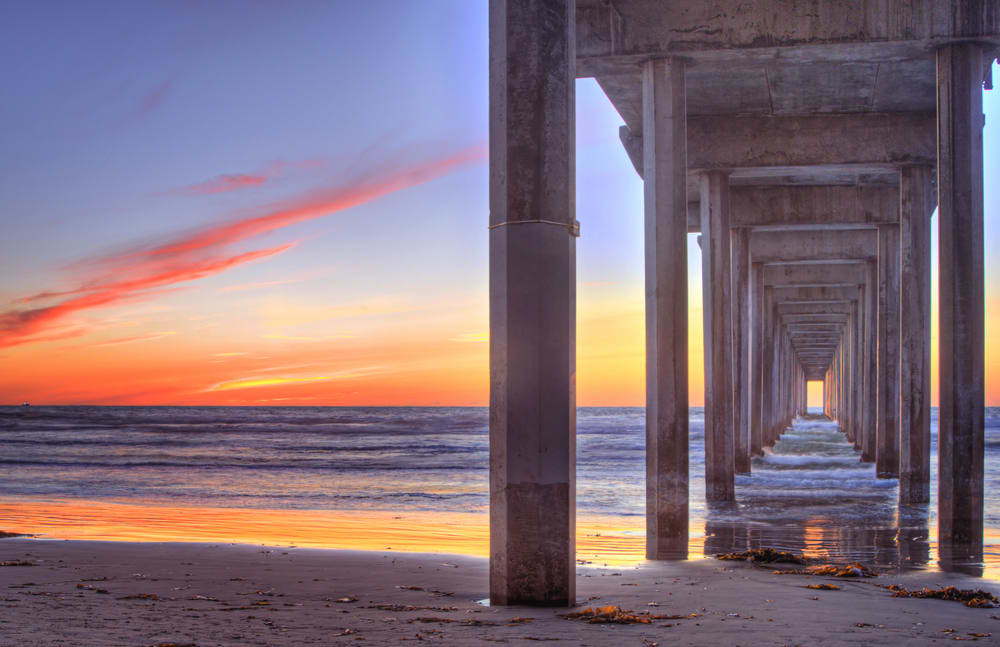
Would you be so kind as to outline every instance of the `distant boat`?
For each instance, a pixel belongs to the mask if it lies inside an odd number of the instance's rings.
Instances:
[[[21,405],[24,407],[29,407],[30,405],[30,403],[29,402],[25,402]]]

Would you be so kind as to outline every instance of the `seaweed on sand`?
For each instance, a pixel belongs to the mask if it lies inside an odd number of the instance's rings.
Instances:
[[[760,548],[752,550],[738,553],[719,554],[715,557],[720,560],[749,561],[756,563],[775,563],[780,562],[798,564],[807,564],[806,560],[801,556],[791,553],[770,548]]]
[[[697,617],[697,613],[684,616],[657,614],[651,614],[647,612],[637,613],[612,605],[600,607],[588,608],[579,611],[561,615],[564,619],[582,620],[592,624],[651,624],[654,620],[671,619],[684,619]]]
[[[894,597],[930,598],[961,602],[966,606],[976,608],[994,608],[1000,605],[1000,600],[990,592],[978,589],[960,589],[951,585],[936,589],[925,587],[921,590],[910,591],[899,585],[889,585],[885,587],[892,591]]]

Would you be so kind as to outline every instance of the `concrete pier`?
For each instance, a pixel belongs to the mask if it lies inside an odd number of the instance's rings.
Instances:
[[[750,286],[751,276],[749,227],[732,228],[732,280],[734,377],[733,382],[734,424],[734,457],[736,474],[748,474],[751,470],[751,456],[752,452],[750,416],[751,358],[751,311],[750,304],[751,290]]]
[[[729,501],[735,498],[734,472],[733,360],[731,289],[732,285],[729,211],[730,205],[727,174],[714,171],[703,174],[700,179],[703,283],[705,402],[704,412],[705,436],[705,475],[706,499],[710,501]]]
[[[749,332],[751,341],[750,384],[750,430],[751,456],[758,456],[763,455],[762,428],[763,374],[762,361],[764,356],[763,351],[764,308],[763,303],[763,268],[761,263],[751,262],[751,323]]]
[[[955,558],[981,558],[983,530],[984,409],[984,301],[982,96],[981,91],[984,78],[984,51],[978,44],[965,43],[942,46],[937,52],[939,270],[940,343],[939,476],[939,537],[942,553],[953,553]],[[969,14],[967,28],[976,32],[986,26],[972,22],[977,18]]]
[[[495,604],[571,605],[575,603],[575,417],[575,268],[574,149],[575,9],[573,3],[512,2],[491,2],[490,23],[490,599]]]
[[[645,226],[646,373],[646,502],[647,558],[658,559],[686,555],[688,536],[688,439],[689,427],[687,331],[687,193],[685,69],[682,62],[660,59],[646,62],[642,70],[643,150]]]
[[[646,347],[646,550],[651,560],[684,556],[688,539],[688,421],[687,238],[701,233],[704,293],[706,488],[708,500],[734,500],[734,475],[749,473],[753,462],[805,409],[806,381],[823,380],[824,409],[881,478],[899,478],[899,504],[924,503],[930,495],[929,236],[936,173],[940,257],[940,426],[939,513],[942,560],[978,558],[982,552],[984,369],[982,87],[1000,45],[1000,2],[897,0],[833,3],[762,0],[749,6],[727,0],[490,0],[491,600],[501,603],[564,604],[574,601],[575,303],[574,77],[594,77],[624,121],[618,136],[644,187]]]
[[[876,454],[878,416],[878,272],[876,262],[870,261],[866,263],[866,299],[864,320],[864,353],[865,377],[862,385],[865,404],[861,437],[861,462],[874,462]]]
[[[900,252],[901,256],[900,311],[900,386],[899,501],[904,504],[928,503],[930,499],[930,421],[931,370],[930,366],[931,318],[931,216],[934,206],[930,168],[923,166],[902,167],[900,174]]]
[[[900,283],[899,264],[899,225],[885,224],[878,227],[879,252],[878,257],[879,288],[878,319],[878,413],[876,435],[876,471],[879,478],[894,478],[898,476],[899,446],[899,290]]]

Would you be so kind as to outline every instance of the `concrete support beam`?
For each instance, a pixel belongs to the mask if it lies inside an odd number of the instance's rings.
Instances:
[[[819,314],[783,314],[781,318],[783,323],[787,325],[807,325],[811,324],[820,325],[834,325],[838,324],[842,325],[846,323],[847,318],[847,314],[825,314],[821,313]]]
[[[801,315],[838,315],[846,317],[850,312],[849,302],[844,301],[842,302],[817,302],[795,303],[786,303],[778,304],[777,309],[777,314],[783,318],[790,316]]]
[[[693,116],[688,119],[688,167],[693,170],[786,169],[816,166],[858,166],[867,168],[918,163],[933,163],[935,150],[933,113],[895,113],[822,114],[798,116],[783,116],[754,114]],[[640,135],[623,125],[619,135],[625,149],[637,170],[643,142]]]
[[[844,329],[841,341],[843,349],[844,362],[845,406],[845,433],[849,442],[854,443],[858,427],[855,416],[856,410],[856,361],[854,353],[854,347],[855,325],[860,307],[860,287],[859,290],[859,299],[851,303],[852,311],[850,315],[848,324]]]
[[[906,504],[928,503],[930,499],[930,409],[931,385],[930,352],[931,300],[931,216],[934,206],[932,192],[931,169],[927,167],[907,167],[901,170],[900,189],[901,284],[900,289],[901,324],[900,389],[900,453],[899,502]]]
[[[493,604],[575,605],[575,317],[574,156],[575,2],[539,4],[522,0],[490,2],[490,597]]]
[[[894,187],[870,186],[737,186],[732,189],[732,202],[740,207],[733,212],[733,225],[749,227],[830,225],[872,225],[884,222],[895,222],[897,218],[894,207],[898,197]]]
[[[865,295],[868,288],[863,281],[859,288],[859,301],[851,317],[851,333],[852,373],[851,382],[854,393],[852,415],[854,430],[852,441],[855,449],[860,451],[861,445],[861,436],[863,432],[863,410],[864,402],[863,379],[863,327],[864,311],[866,306]]]
[[[746,228],[732,228],[733,323],[734,329],[733,338],[735,377],[733,381],[733,389],[735,440],[734,456],[736,473],[751,473],[750,416],[750,387],[751,383],[750,366],[750,288],[751,272],[749,238],[750,231]]]
[[[865,369],[863,378],[864,406],[863,424],[861,442],[862,462],[874,462],[876,457],[878,406],[878,301],[878,277],[877,264],[869,261],[866,265],[867,278],[865,296],[864,347],[863,352]]]
[[[876,259],[878,254],[877,233],[876,229],[825,229],[823,230],[783,231],[755,230],[751,235],[751,251],[754,262],[769,263],[799,261],[831,261]]]
[[[686,556],[688,537],[688,341],[687,318],[687,199],[685,71],[682,62],[659,59],[645,63],[642,70],[643,90],[644,155],[646,346],[646,550],[648,560]]]
[[[702,255],[703,278],[705,407],[704,411],[705,439],[705,477],[706,499],[710,501],[727,501],[735,499],[734,473],[733,354],[731,250],[730,242],[728,178],[724,172],[706,172],[701,179]]]
[[[943,556],[981,558],[983,535],[984,422],[984,287],[982,89],[984,74],[982,48],[973,44],[955,44],[937,50],[939,268],[940,345],[939,480],[939,537]]]
[[[613,3],[582,1],[578,14],[580,76],[586,76],[633,68],[641,59],[683,55],[704,63],[745,59],[762,64],[785,60],[800,64],[826,56],[845,63],[892,62],[913,48],[924,49],[929,42],[956,37],[971,37],[995,34],[1000,23],[1000,9],[992,3],[974,3],[978,11],[953,11],[950,4],[926,0],[887,0],[813,5],[784,0],[766,4],[766,19],[759,18],[762,11],[749,11],[741,3],[663,2],[656,0],[617,0]]]
[[[879,478],[894,478],[898,476],[899,414],[899,294],[900,277],[899,272],[899,225],[881,225],[878,230],[879,251],[878,268],[879,277],[878,328],[878,413],[876,435],[876,471]]]
[[[777,303],[800,301],[825,301],[856,300],[859,294],[857,284],[848,287],[840,286],[816,286],[802,287],[788,286],[774,287],[773,293]]]
[[[776,364],[775,341],[777,336],[776,331],[776,308],[772,296],[773,288],[764,285],[762,292],[762,300],[763,316],[761,336],[762,345],[761,376],[761,395],[762,399],[761,410],[761,434],[763,447],[770,447],[773,443],[774,410],[775,368]]]
[[[762,350],[764,329],[763,292],[763,272],[761,263],[751,262],[751,356],[750,369],[751,373],[750,404],[750,439],[752,456],[763,456],[762,433],[762,402],[763,374],[762,363],[764,355]]]
[[[829,284],[834,285],[861,285],[866,281],[864,263],[860,261],[831,261],[815,263],[772,263],[764,266],[764,283],[777,287],[786,286],[804,286]]]

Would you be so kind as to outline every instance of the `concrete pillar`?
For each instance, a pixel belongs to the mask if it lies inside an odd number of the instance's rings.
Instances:
[[[734,445],[735,469],[737,473],[751,473],[750,421],[750,387],[751,383],[750,368],[750,281],[751,277],[750,258],[750,228],[733,228],[732,233],[732,265],[733,340],[735,376],[733,382],[734,422],[735,434]]]
[[[540,4],[525,0],[493,1],[490,5],[490,597],[493,604],[575,605],[575,246],[574,163],[575,2]]]
[[[646,369],[646,499],[647,559],[661,559],[686,555],[688,536],[688,401],[686,115],[684,68],[680,61],[658,59],[646,62],[642,68],[643,96],[643,150],[645,222]]]
[[[860,316],[860,300],[851,304],[850,324],[847,331],[849,335],[845,341],[847,345],[846,352],[848,359],[849,409],[849,417],[850,441],[856,444],[860,426],[859,419],[860,407],[860,389],[859,382],[860,374],[857,356],[857,329]]]
[[[878,227],[879,252],[878,259],[879,285],[878,342],[878,415],[876,453],[876,473],[879,478],[894,478],[898,476],[899,390],[899,224],[884,224]]]
[[[762,351],[764,324],[763,301],[763,269],[761,263],[751,263],[751,270],[752,277],[751,286],[751,360],[750,364],[751,376],[751,387],[750,391],[751,403],[750,420],[751,424],[750,433],[751,453],[754,457],[763,455],[762,444],[762,396],[763,380],[762,361],[764,356]]]
[[[939,225],[939,342],[940,366],[939,454],[939,540],[944,552],[981,558],[983,534],[984,406],[984,285],[982,96],[983,52],[976,44],[954,44],[937,50],[938,187]]]
[[[734,478],[733,372],[732,315],[731,286],[730,212],[728,177],[725,172],[712,171],[701,174],[700,182],[703,285],[705,399],[705,477],[706,499],[710,501],[726,501],[735,499]]]
[[[878,381],[877,358],[878,286],[877,269],[875,262],[866,262],[865,315],[865,374],[864,383],[866,403],[864,417],[864,426],[862,440],[862,462],[875,462],[878,411],[877,402],[877,385]]]
[[[863,283],[859,288],[859,296],[853,330],[853,352],[855,367],[853,383],[856,390],[856,398],[855,421],[856,427],[853,443],[856,450],[860,450],[862,445],[862,437],[864,433],[864,425],[866,397],[865,386],[864,351],[864,317],[866,293]]]
[[[772,445],[774,397],[775,396],[774,379],[775,366],[774,345],[775,334],[774,329],[774,321],[775,315],[772,296],[773,287],[764,286],[762,293],[763,317],[762,336],[762,359],[761,363],[762,375],[762,381],[761,394],[762,398],[761,413],[762,445],[767,448]]]
[[[901,263],[900,303],[901,307],[900,326],[901,330],[900,449],[899,502],[904,503],[929,503],[930,471],[930,389],[931,262],[930,221],[933,208],[931,169],[923,166],[903,167],[900,173],[901,207],[900,211]]]

